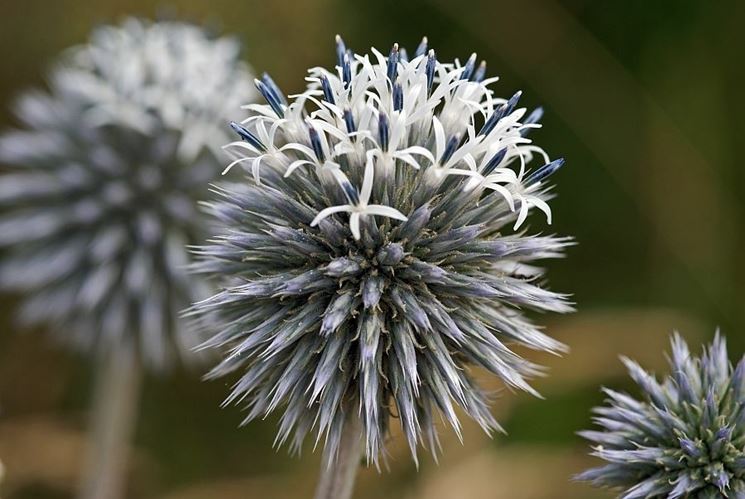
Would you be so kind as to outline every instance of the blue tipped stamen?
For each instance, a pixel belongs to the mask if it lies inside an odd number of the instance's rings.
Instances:
[[[309,131],[310,142],[317,159],[321,162],[325,162],[325,154],[324,154],[320,138],[318,131],[314,127],[310,126]]]
[[[328,78],[324,74],[321,78],[321,85],[323,92],[324,96],[324,100],[330,104],[335,104],[335,100],[333,94]]]
[[[378,131],[380,146],[383,151],[387,151],[389,143],[389,122],[387,116],[382,111],[379,116]]]
[[[480,131],[478,135],[488,135],[496,126],[501,119],[511,113],[514,109],[518,102],[522,92],[518,91],[505,103],[495,110],[486,122]]]
[[[472,80],[475,82],[480,82],[484,80],[486,73],[486,62],[482,61],[479,66],[476,70],[473,76]]]
[[[282,106],[281,102],[278,96],[263,82],[257,79],[255,82],[257,88],[261,94],[279,118],[284,118],[284,110]]]
[[[527,176],[524,181],[525,185],[535,184],[542,181],[551,175],[563,166],[565,162],[564,158],[559,158],[539,168]]]
[[[345,109],[343,113],[343,117],[345,122],[348,133],[352,133],[356,132],[356,127],[353,115],[350,109]]]
[[[241,124],[231,121],[229,126],[246,142],[263,152],[265,152],[266,148],[257,137]]]
[[[460,76],[460,80],[470,80],[473,74],[475,67],[476,55],[474,52],[467,61],[463,71]]]
[[[404,98],[402,85],[398,82],[396,82],[393,87],[392,97],[393,103],[393,109],[396,111],[401,111],[403,108]]]
[[[434,50],[429,50],[428,57],[425,70],[427,81],[428,96],[431,93],[434,81],[434,77],[436,65],[436,55]]]
[[[344,62],[344,57],[347,51],[345,44],[342,38],[338,35],[336,35],[336,47],[337,63],[339,67],[343,66]]]
[[[461,139],[460,135],[456,134],[449,139],[446,145],[445,149],[439,162],[441,166],[442,165],[446,164],[451,158],[456,150],[457,150],[460,143]]]
[[[397,43],[395,43],[392,48],[389,55],[388,59],[387,68],[387,74],[389,81],[393,82],[396,79],[399,59],[400,56],[399,51],[399,47]]]
[[[482,175],[486,176],[493,172],[505,158],[507,152],[507,148],[503,148],[497,152],[488,162],[485,166],[482,172]]]
[[[423,55],[427,53],[428,44],[428,40],[426,36],[425,35],[420,43],[417,48],[415,53],[415,57],[418,57]]]

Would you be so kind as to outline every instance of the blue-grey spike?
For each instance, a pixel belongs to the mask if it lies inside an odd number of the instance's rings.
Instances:
[[[435,70],[437,61],[435,51],[432,49],[430,49],[425,69],[427,81],[428,96],[431,93],[434,81]]]
[[[344,84],[345,89],[348,88],[351,83],[352,78],[351,67],[351,58],[349,53],[345,53],[342,58],[342,77]]]
[[[539,168],[527,176],[524,181],[525,185],[528,185],[543,181],[543,180],[551,175],[563,166],[565,162],[565,158],[559,158]]]
[[[314,152],[317,158],[320,162],[324,162],[326,158],[323,150],[319,134],[317,130],[313,126],[309,126],[309,136],[311,145]]]
[[[380,144],[380,148],[384,151],[388,151],[389,137],[389,122],[386,114],[381,111],[379,115],[378,130],[379,140]]]
[[[543,107],[538,107],[532,111],[524,121],[523,119],[523,125],[528,124],[534,124],[539,123],[544,113]],[[534,130],[534,128],[523,128],[520,133],[524,137]]]
[[[244,141],[250,144],[262,152],[266,151],[266,148],[261,141],[257,137],[241,124],[231,121],[230,126]]]
[[[351,110],[347,108],[343,112],[343,116],[346,126],[348,133],[353,133],[357,131],[353,115]]]
[[[476,82],[480,82],[484,80],[486,73],[486,61],[481,61],[473,76],[472,80]]]
[[[428,44],[428,40],[426,36],[424,36],[421,41],[417,48],[415,53],[415,57],[418,57],[423,55],[427,53]]]
[[[453,155],[458,148],[461,141],[461,138],[459,134],[455,134],[447,141],[445,149],[439,161],[440,165],[444,165]]]
[[[403,108],[404,99],[403,90],[401,83],[397,81],[394,85],[392,94],[393,106],[394,111],[401,111]]]
[[[469,58],[466,63],[460,77],[461,80],[470,80],[473,74],[475,67],[475,63],[477,55],[474,52]]]
[[[255,83],[257,88],[261,94],[279,118],[284,118],[284,109],[283,109],[280,101],[268,87],[265,83],[257,79],[256,78]]]
[[[326,75],[321,75],[321,85],[323,92],[325,101],[333,105],[335,101],[332,89],[331,88],[330,83]]]
[[[398,64],[400,55],[399,51],[399,47],[398,43],[394,43],[389,55],[388,59],[387,68],[387,74],[388,78],[391,83],[395,81],[397,74]]]
[[[336,43],[336,47],[337,63],[339,67],[343,66],[344,60],[344,55],[346,54],[347,50],[344,42],[340,35],[337,34],[335,38]]]
[[[262,81],[279,101],[281,103],[286,106],[288,105],[285,95],[279,87],[274,81],[268,73],[264,72],[262,76]]]
[[[485,176],[493,172],[505,158],[507,150],[506,147],[498,151],[488,162],[485,166],[481,174]]]

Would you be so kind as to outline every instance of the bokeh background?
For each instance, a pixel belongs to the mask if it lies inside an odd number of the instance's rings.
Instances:
[[[306,67],[333,64],[333,36],[340,32],[352,49],[362,52],[372,45],[386,50],[394,41],[413,48],[425,34],[441,59],[464,58],[474,51],[488,61],[489,73],[502,76],[494,90],[505,97],[523,88],[523,104],[545,106],[544,128],[533,136],[552,156],[566,156],[568,166],[556,175],[559,196],[553,203],[555,222],[549,229],[534,221],[535,229],[575,235],[579,243],[564,261],[550,262],[551,288],[572,293],[580,310],[572,316],[540,318],[554,335],[573,348],[565,358],[530,357],[550,366],[550,376],[535,384],[547,400],[505,393],[494,408],[510,435],[489,439],[467,422],[462,446],[451,433],[444,433],[444,454],[438,465],[426,457],[417,473],[400,439],[392,438],[389,471],[363,470],[355,498],[438,498],[587,499],[613,496],[570,481],[570,476],[593,462],[575,431],[590,425],[589,409],[603,400],[598,387],[630,388],[616,356],[625,353],[660,373],[665,367],[663,353],[669,333],[676,328],[694,345],[709,339],[718,325],[728,336],[734,357],[745,350],[745,169],[740,152],[745,135],[745,55],[745,2],[692,0],[618,1],[373,0],[171,1],[163,5],[144,0],[2,0],[0,12],[0,129],[14,124],[9,109],[12,99],[28,85],[43,85],[45,67],[64,47],[85,41],[91,27],[132,14],[151,17],[165,13],[237,34],[245,43],[245,55],[257,72],[268,71],[288,93],[301,90]],[[147,378],[132,463],[129,496],[133,498],[205,499],[310,497],[320,456],[309,451],[298,459],[271,448],[277,421],[268,419],[237,430],[241,415],[239,408],[218,408],[229,382],[201,383],[199,371],[182,371],[166,378]],[[17,331],[11,318],[18,297],[2,296],[0,319],[0,458],[5,468],[0,494],[5,499],[72,498],[82,457],[93,366],[85,359],[54,348],[40,331]]]

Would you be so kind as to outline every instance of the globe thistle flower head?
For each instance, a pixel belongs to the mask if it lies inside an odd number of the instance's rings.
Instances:
[[[602,429],[579,433],[596,445],[594,455],[609,463],[603,466],[591,469],[579,475],[578,479],[591,482],[595,485],[619,489],[623,499],[660,498],[745,498],[745,359],[741,360],[734,369],[728,358],[725,339],[717,332],[716,337],[699,357],[692,356],[684,340],[677,333],[672,337],[671,374],[662,380],[645,371],[635,362],[626,358],[622,359],[632,378],[643,391],[640,399],[608,389],[604,390],[608,397],[607,406],[596,408],[594,421]]]
[[[4,258],[0,266],[0,287],[29,293],[20,314],[27,323],[46,323],[79,348],[107,351],[131,342],[151,367],[162,367],[172,356],[172,345],[185,354],[188,348],[187,322],[177,318],[180,311],[208,293],[203,280],[189,275],[186,266],[190,258],[185,246],[202,240],[209,224],[196,208],[196,200],[206,196],[205,183],[220,175],[221,147],[227,139],[223,124],[228,111],[253,98],[250,72],[239,60],[239,45],[231,38],[212,38],[196,26],[173,22],[157,23],[128,19],[118,26],[104,26],[94,31],[87,44],[66,51],[49,76],[49,91],[28,93],[18,102],[17,117],[26,127],[0,136],[0,161],[12,168],[0,181],[0,242]]]
[[[278,440],[298,450],[309,431],[325,442],[326,457],[334,457],[348,414],[359,413],[363,423],[367,458],[378,460],[393,413],[397,415],[414,457],[420,442],[435,452],[439,446],[434,424],[438,412],[459,433],[458,406],[488,431],[500,428],[488,410],[488,398],[469,374],[472,366],[484,367],[510,387],[534,392],[525,380],[540,370],[511,350],[510,343],[556,353],[564,348],[531,323],[522,310],[568,312],[566,297],[543,288],[543,271],[531,262],[560,256],[570,239],[515,231],[535,207],[549,216],[547,179],[563,162],[553,161],[527,137],[541,113],[518,108],[519,93],[508,99],[496,98],[488,87],[497,79],[485,79],[485,65],[475,66],[475,55],[464,64],[440,62],[424,40],[411,59],[397,44],[386,56],[372,48],[372,55],[353,54],[339,37],[335,69],[314,68],[309,71],[307,91],[288,99],[267,75],[255,83],[267,103],[247,106],[249,118],[231,125],[241,139],[225,147],[235,155],[229,169],[240,164],[251,174],[245,183],[217,187],[218,198],[207,207],[226,230],[200,251],[196,271],[220,278],[223,290],[192,309],[216,332],[204,347],[226,348],[229,354],[210,374],[215,377],[239,370],[240,377],[227,401],[247,403],[248,421],[282,409]]]

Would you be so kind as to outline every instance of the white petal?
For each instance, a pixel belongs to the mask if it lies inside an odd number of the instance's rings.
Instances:
[[[380,205],[370,205],[365,208],[364,213],[373,215],[377,215],[404,221],[408,220],[408,218],[396,209],[388,206]]]
[[[338,206],[328,207],[320,211],[313,220],[310,225],[315,226],[321,221],[325,218],[333,214],[341,212],[351,212],[354,208],[350,205],[340,205]]]

